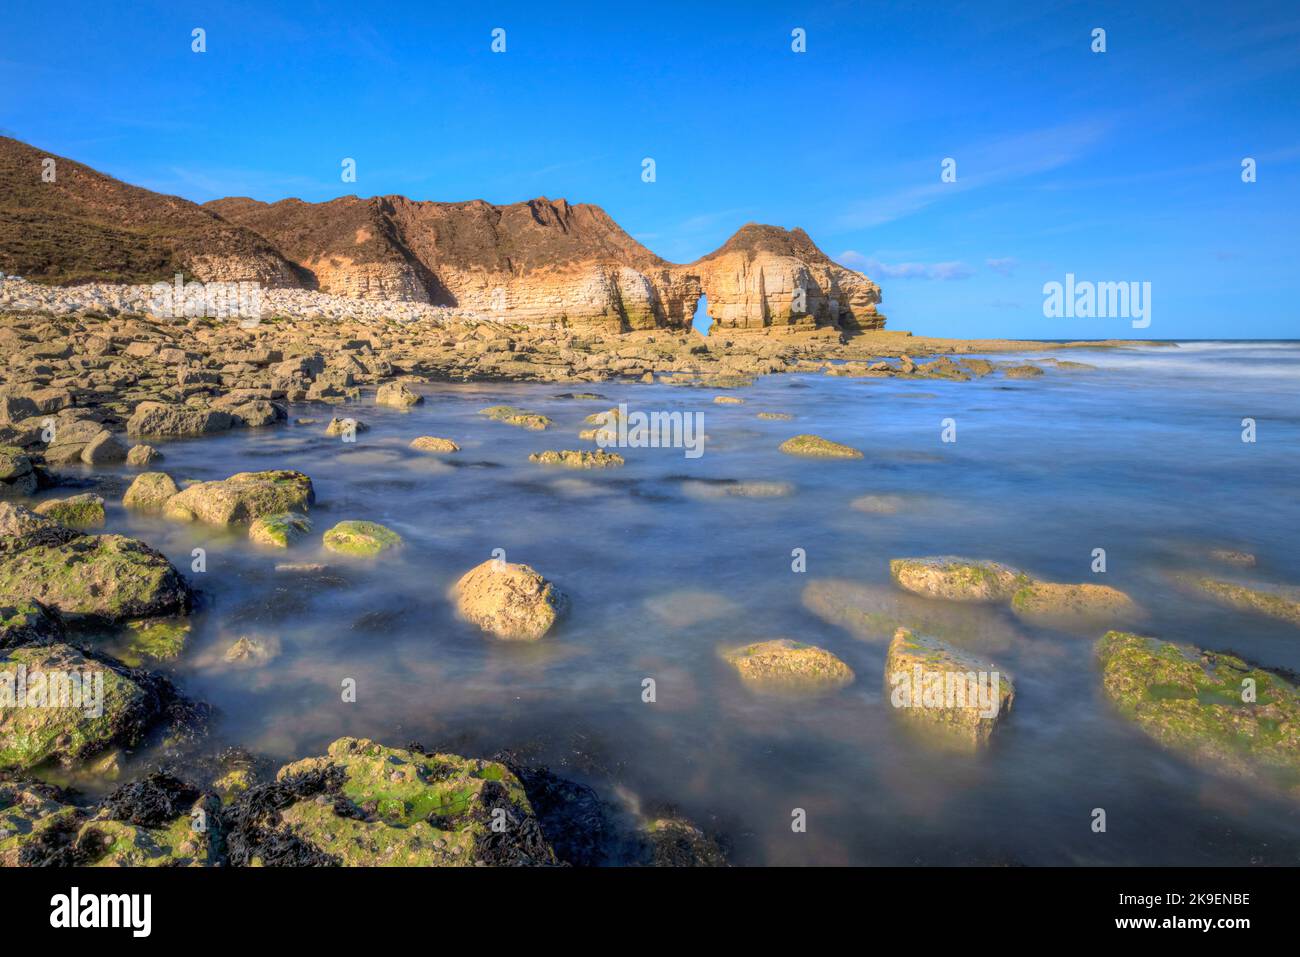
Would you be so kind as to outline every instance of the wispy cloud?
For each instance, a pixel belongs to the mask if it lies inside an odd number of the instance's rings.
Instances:
[[[1102,140],[1110,126],[1101,120],[1085,120],[1028,132],[1000,139],[953,149],[948,155],[957,161],[955,182],[940,182],[940,157],[920,158],[895,172],[898,182],[912,181],[914,185],[852,203],[839,218],[839,225],[845,228],[870,228],[908,216],[944,199],[975,189],[1026,178],[1068,165],[1084,155]]]
[[[992,270],[1000,275],[1008,277],[1012,275],[1014,269],[1018,264],[1017,260],[1012,257],[1004,257],[1000,258],[990,258],[986,260],[986,265]]]
[[[874,278],[897,279],[913,279],[947,281],[967,279],[974,274],[974,269],[962,261],[952,261],[932,263],[912,262],[885,263],[874,257],[864,255],[853,250],[846,250],[837,257],[839,261],[861,271]]]

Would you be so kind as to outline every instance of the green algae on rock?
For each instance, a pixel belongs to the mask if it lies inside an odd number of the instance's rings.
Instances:
[[[1300,626],[1300,590],[1203,578],[1191,580],[1192,585],[1202,593],[1219,603],[1234,608],[1258,613]]]
[[[538,464],[578,469],[591,469],[617,467],[626,464],[620,453],[613,453],[602,450],[593,451],[573,450],[548,450],[543,452],[530,454],[529,460]]]
[[[779,451],[786,454],[805,457],[863,459],[863,453],[855,448],[828,440],[812,434],[802,434],[788,439],[779,446]]]
[[[554,424],[548,416],[530,412],[506,405],[498,405],[479,410],[479,414],[487,416],[491,419],[535,431],[543,430]]]
[[[1013,676],[995,665],[934,637],[918,635],[906,628],[899,628],[889,646],[886,657],[884,678],[885,692],[896,714],[915,728],[934,733],[933,742],[942,746],[973,750],[986,746],[1011,710],[1015,695]]]
[[[116,656],[130,666],[139,667],[147,661],[165,661],[177,658],[184,648],[191,631],[191,623],[187,618],[174,617],[161,619],[148,619],[128,623],[122,646]]]
[[[358,556],[372,556],[401,544],[402,540],[399,535],[381,524],[370,521],[346,520],[338,523],[324,533],[322,541],[325,548],[334,552]]]
[[[903,589],[926,597],[969,602],[998,602],[1010,600],[1017,590],[1032,583],[1030,577],[1014,568],[992,561],[967,559],[953,556],[893,559],[889,562],[891,578]]]
[[[66,764],[81,760],[114,744],[133,744],[159,707],[155,696],[126,677],[66,644],[12,648],[0,653],[0,769],[27,770],[55,757]]]
[[[272,470],[268,471],[238,473],[223,480],[197,483],[190,486],[167,501],[164,512],[166,518],[220,525],[250,522],[260,517],[279,513],[303,511],[315,501],[314,489],[310,478],[301,472],[293,470]]]
[[[384,747],[368,739],[342,738],[331,743],[325,756],[296,761],[279,769],[276,788],[290,792],[290,800],[275,811],[261,812],[275,821],[260,821],[262,834],[285,828],[303,845],[299,852],[314,853],[321,861],[350,866],[464,866],[501,864],[552,865],[559,863],[543,834],[520,781],[505,764],[447,754]],[[268,864],[256,839],[248,840],[243,826],[231,843],[236,863]],[[293,790],[306,791],[301,782],[315,781],[317,792],[292,800]],[[239,801],[250,804],[260,789],[254,788]]]
[[[61,545],[35,546],[0,559],[0,602],[13,602],[32,597],[70,620],[82,619],[109,622],[122,622],[133,619],[164,616],[188,611],[193,596],[187,582],[165,557],[141,541],[118,535],[81,535]]]
[[[126,491],[123,498],[123,507],[144,511],[162,511],[171,498],[179,494],[180,490],[171,476],[163,472],[143,472],[136,477]]]
[[[40,603],[31,599],[20,599],[12,602],[0,603],[0,649],[31,645],[50,644],[62,640],[65,630],[57,615]]]
[[[287,512],[274,515],[264,516],[257,519],[250,525],[248,536],[250,541],[271,547],[286,548],[293,542],[309,534],[312,527],[311,521],[304,515]]]
[[[102,526],[106,519],[103,497],[93,493],[83,493],[69,497],[43,501],[36,506],[34,511],[71,528],[84,528]]]
[[[647,865],[658,867],[724,867],[728,864],[724,851],[705,832],[691,821],[678,817],[654,817],[642,824],[640,832],[647,845]]]
[[[1020,618],[1050,625],[1085,627],[1098,624],[1114,623],[1136,617],[1139,612],[1138,606],[1127,594],[1109,586],[1093,584],[1063,584],[1044,582],[1035,580],[1017,590],[1011,598],[1011,609]]]
[[[1286,679],[1234,656],[1120,631],[1107,632],[1095,647],[1102,670],[1102,688],[1120,715],[1134,722],[1146,735],[1197,764],[1280,788],[1300,797],[1300,689]]]
[[[722,651],[722,658],[735,669],[746,684],[763,691],[813,692],[834,690],[852,682],[855,676],[851,668],[832,653],[816,646],[787,639],[774,639]]]
[[[80,532],[63,525],[49,517],[40,515],[25,507],[6,502],[0,502],[0,559],[36,546],[57,546],[83,536]]]
[[[530,566],[496,559],[489,559],[464,574],[451,589],[451,597],[461,617],[496,637],[509,640],[538,640],[547,633],[566,609],[567,601],[564,595]]]

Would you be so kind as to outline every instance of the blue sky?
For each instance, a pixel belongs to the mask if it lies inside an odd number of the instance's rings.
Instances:
[[[355,4],[191,4],[9,3],[0,42],[0,131],[136,184],[200,201],[226,195],[321,200],[349,193],[505,203],[540,196],[600,204],[633,235],[668,260],[687,262],[717,247],[747,220],[803,227],[828,254],[880,282],[890,326],[935,335],[1036,337],[1300,337],[1300,9],[1294,2],[1064,3],[656,3],[636,4]],[[1070,272],[1082,280],[1151,282],[1151,327],[1135,331],[1126,319],[1045,319],[1042,286]],[[343,157],[357,159],[357,184],[339,181]],[[1242,158],[1257,160],[1258,182],[1241,182]],[[207,31],[207,53],[190,52],[194,27]],[[506,29],[506,53],[491,53],[491,30]],[[941,162],[956,159],[957,182],[940,182]],[[806,29],[807,53],[790,50],[795,27]],[[1090,51],[1096,27],[1106,29],[1106,53]],[[656,182],[640,179],[645,156],[656,159]]]

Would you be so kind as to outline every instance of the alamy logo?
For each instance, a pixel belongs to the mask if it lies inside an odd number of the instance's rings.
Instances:
[[[1053,281],[1045,283],[1042,290],[1044,296],[1043,313],[1046,318],[1127,318],[1132,320],[1132,327],[1138,329],[1147,328],[1151,322],[1151,282],[1108,282],[1076,281],[1074,273],[1067,273],[1064,283]]]
[[[599,448],[683,448],[686,458],[699,458],[703,453],[704,436],[703,427],[703,413],[698,411],[686,412],[679,411],[629,412],[627,403],[620,403],[616,411],[611,410],[594,436]]]
[[[993,718],[999,713],[1000,672],[964,672],[952,670],[927,670],[918,664],[907,670],[894,671],[889,677],[892,688],[891,703],[896,708],[940,708],[949,709],[964,708],[977,709],[982,717]]]
[[[261,289],[259,282],[215,282],[183,281],[183,274],[176,273],[172,285],[165,282],[156,283],[151,287],[150,312],[156,318],[238,318],[242,327],[250,328],[260,324],[262,305]]]
[[[136,938],[149,937],[151,930],[151,894],[81,894],[78,887],[73,886],[68,894],[56,894],[51,899],[50,926],[56,928],[130,928]]]
[[[29,674],[26,664],[19,664],[15,669],[0,671],[0,708],[55,709],[81,709],[87,717],[96,718],[103,716],[104,680],[103,670],[84,671],[41,670]]]

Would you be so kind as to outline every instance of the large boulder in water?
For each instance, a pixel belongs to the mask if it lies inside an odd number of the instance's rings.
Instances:
[[[168,500],[164,510],[165,517],[181,520],[194,520],[220,525],[251,522],[260,517],[288,512],[302,512],[315,501],[314,489],[310,478],[301,472],[290,470],[237,473],[224,480],[198,483],[190,486]]]
[[[774,639],[723,651],[723,659],[735,669],[746,684],[760,691],[821,692],[836,689],[853,681],[854,674],[847,664],[830,652],[816,646],[786,639]]]
[[[1017,590],[1031,582],[1030,577],[1015,569],[993,561],[974,560],[950,556],[894,559],[890,561],[890,573],[895,583],[905,590],[927,597],[958,601],[981,602],[998,602],[1010,600]]]
[[[386,747],[367,739],[342,738],[331,744],[325,756],[299,760],[280,769],[275,784],[254,787],[239,798],[229,816],[233,823],[227,839],[232,862],[238,865],[328,864],[368,866],[552,865],[557,862],[518,778],[503,763]]]
[[[544,636],[564,611],[567,604],[565,597],[548,581],[528,565],[489,559],[467,572],[452,589],[452,598],[460,616],[499,638],[517,640],[535,640]]]
[[[18,602],[31,597],[56,610],[65,618],[107,622],[123,622],[131,619],[171,615],[189,610],[193,593],[181,575],[164,556],[141,541],[118,535],[79,535],[61,544],[35,545],[13,554],[0,554],[0,603]]]
[[[1113,630],[1100,638],[1096,649],[1102,672],[1102,688],[1118,712],[1158,743],[1198,765],[1280,789],[1300,798],[1300,689],[1290,681],[1232,655]]]
[[[995,665],[933,637],[919,635],[900,627],[890,644],[885,661],[885,692],[896,713],[915,728],[932,733],[937,744],[964,750],[973,750],[985,746],[1012,708],[1015,692],[1012,676]]]
[[[126,425],[127,433],[132,436],[148,436],[171,437],[194,436],[229,430],[235,422],[229,412],[188,406],[174,405],[153,401],[143,401],[136,406]]]
[[[1139,609],[1135,602],[1125,593],[1109,586],[1096,584],[1059,584],[1035,580],[1017,590],[1011,598],[1011,609],[1021,619],[1051,626],[1089,628],[1116,624],[1138,617]],[[1091,630],[1089,636],[1097,634],[1096,630]]]
[[[135,477],[123,496],[123,507],[144,511],[161,511],[168,501],[180,491],[172,477],[164,472],[144,472]]]

